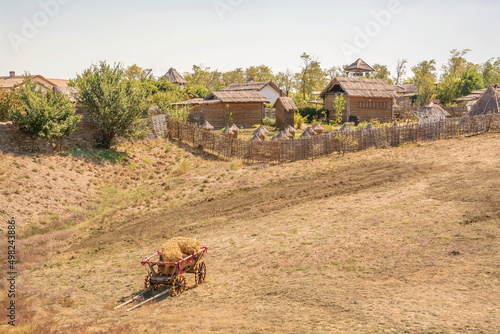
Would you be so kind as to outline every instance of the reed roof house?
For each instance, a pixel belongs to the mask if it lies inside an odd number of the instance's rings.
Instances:
[[[483,94],[471,108],[470,112],[467,114],[471,116],[491,114],[500,114],[500,85],[496,85],[494,86],[489,86]]]
[[[324,107],[332,116],[334,99],[340,95],[344,96],[346,102],[346,106],[341,119],[345,121],[356,119],[360,121],[368,121],[372,119],[377,119],[381,121],[392,121],[394,113],[394,100],[397,96],[394,87],[390,85],[383,79],[375,79],[355,77],[338,77],[333,79],[321,93],[320,95],[325,101]]]
[[[198,98],[172,104],[178,107],[187,106],[192,107],[187,121],[202,124],[207,121],[215,127],[220,128],[234,123],[239,126],[250,127],[256,124],[261,124],[265,113],[265,103],[269,103],[269,99],[262,94],[256,91],[218,91],[211,93],[204,98]]]
[[[175,68],[170,68],[167,72],[163,77],[172,83],[178,85],[180,89],[184,89],[184,86],[188,83],[186,79],[180,74],[178,72]]]
[[[279,97],[285,95],[278,86],[271,81],[266,82],[256,82],[234,83],[229,85],[221,90],[222,91],[248,92],[252,91],[257,92],[263,95],[268,99],[270,104],[274,104]]]

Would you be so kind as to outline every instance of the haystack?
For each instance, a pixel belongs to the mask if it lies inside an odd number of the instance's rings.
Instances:
[[[161,256],[161,260],[165,262],[176,262],[183,258],[183,254],[177,242],[170,240],[169,240],[162,246],[161,250],[162,254]]]
[[[191,238],[175,237],[177,238],[172,238],[171,241],[176,242],[178,245],[182,253],[186,255],[190,255],[199,252],[201,248],[201,242]]]
[[[176,262],[180,260],[185,257],[198,252],[201,248],[201,243],[195,239],[189,238],[178,237],[169,239],[161,248],[162,256],[162,261],[167,262]]]

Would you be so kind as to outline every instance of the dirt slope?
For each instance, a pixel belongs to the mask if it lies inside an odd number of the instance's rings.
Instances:
[[[144,204],[142,198],[119,210],[109,201],[100,202],[83,222],[22,240],[26,258],[21,277],[20,319],[24,328],[39,332],[150,333],[154,332],[301,333],[497,333],[500,317],[498,312],[500,199],[498,192],[500,181],[499,134],[385,149],[277,166],[258,165],[231,169],[227,163],[193,157],[190,171],[183,175],[164,177],[169,189],[145,197],[150,204]],[[175,235],[195,236],[210,247],[207,283],[199,287],[191,288],[178,298],[168,297],[129,313],[112,310],[119,302],[140,291],[145,272],[138,260],[157,249],[165,239]],[[155,174],[155,155],[143,168]],[[135,189],[148,180],[149,174],[142,175],[139,181],[128,186]],[[119,190],[121,177],[111,178]],[[37,259],[36,264],[28,259],[28,254]]]

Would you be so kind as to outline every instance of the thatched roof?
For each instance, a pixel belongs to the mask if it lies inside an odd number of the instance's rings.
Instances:
[[[312,136],[308,133],[310,132],[305,131],[301,134],[300,138],[305,138],[310,137]]]
[[[205,120],[206,121],[202,124],[201,128],[205,130],[214,130],[214,128],[209,122]]]
[[[204,100],[213,100],[211,101],[217,100],[223,103],[240,103],[244,102],[257,103],[257,102],[264,103],[269,103],[269,100],[265,96],[258,92],[254,91],[219,91],[209,94]]]
[[[254,135],[250,140],[251,141],[262,141],[262,140],[258,135]]]
[[[422,107],[416,112],[416,116],[420,118],[425,117],[425,118],[446,117],[451,117],[451,115],[444,109],[440,106],[431,102],[428,103],[428,104]]]
[[[481,115],[495,113],[495,114],[500,113],[500,107],[499,109],[500,101],[500,86],[489,86],[485,92],[477,102],[472,106],[471,110],[467,115]]]
[[[318,123],[312,126],[313,131],[314,130],[316,131],[320,130],[318,131],[323,131],[325,130],[320,123]]]
[[[165,75],[164,74],[164,78],[165,78],[171,82],[177,84],[186,84],[188,83],[186,79],[179,74],[176,69],[172,68],[171,67]]]
[[[317,135],[317,134],[313,128],[312,127],[308,127],[304,132],[306,132],[310,135],[312,136]]]
[[[276,108],[278,104],[281,104],[283,107],[285,111],[289,112],[293,111],[297,111],[298,109],[293,99],[289,97],[279,97],[275,103],[273,107]]]
[[[297,130],[293,127],[291,125],[287,125],[284,130],[289,132],[290,134],[295,135],[297,132]]]
[[[241,130],[236,126],[237,125],[233,123],[230,127],[230,129],[231,129],[235,132],[237,133]]]
[[[321,93],[321,97],[324,98],[329,93],[338,93],[336,92],[344,93],[351,97],[386,98],[393,98],[397,97],[394,87],[388,84],[385,80],[381,79],[358,78],[338,77],[333,79]]]
[[[488,89],[481,89],[473,92],[466,96],[458,98],[453,100],[453,102],[458,103],[473,101],[475,101],[479,99],[486,91]]]
[[[393,85],[394,88],[397,94],[405,95],[408,96],[415,95],[417,92],[417,86],[414,84],[405,84],[401,85]]]
[[[252,133],[254,134],[261,133],[265,135],[268,135],[269,133],[269,131],[262,125],[261,125]]]
[[[268,82],[253,82],[237,83],[233,83],[222,89],[221,91],[252,91],[259,92],[267,86],[269,86],[275,90],[280,93],[281,91],[279,87],[271,81],[266,81]]]
[[[360,58],[355,61],[355,62],[344,69],[345,72],[373,72],[374,70],[373,68]]]

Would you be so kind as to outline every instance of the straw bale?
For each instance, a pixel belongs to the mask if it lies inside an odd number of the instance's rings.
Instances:
[[[172,238],[171,241],[177,243],[182,253],[186,255],[190,255],[196,253],[200,250],[202,245],[201,242],[191,238],[177,237],[176,238]]]
[[[178,243],[174,241],[171,239],[164,244],[161,249],[162,253],[162,260],[166,262],[176,262],[181,259],[183,258],[183,253],[180,248]]]

